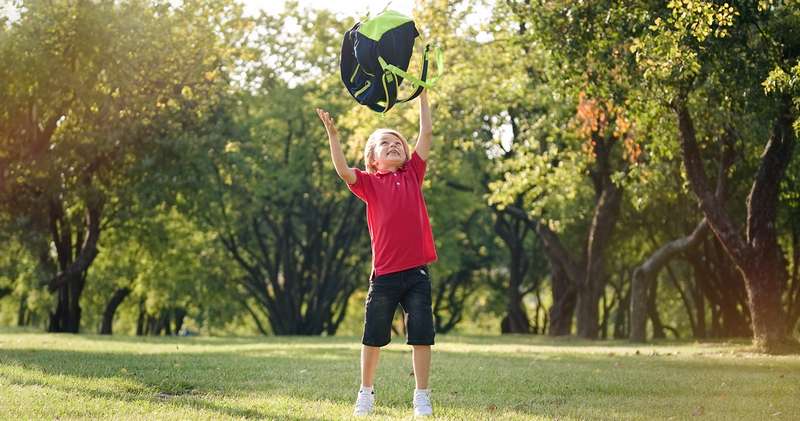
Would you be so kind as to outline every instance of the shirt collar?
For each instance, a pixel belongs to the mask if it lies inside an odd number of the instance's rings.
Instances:
[[[407,166],[409,161],[406,161],[402,166],[395,171],[394,172],[390,171],[384,172],[383,173],[376,171],[375,173],[378,177],[382,177],[391,175],[395,173],[402,173],[406,171],[407,170]]]

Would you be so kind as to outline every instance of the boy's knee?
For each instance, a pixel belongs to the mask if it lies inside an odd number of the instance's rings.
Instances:
[[[374,348],[378,350],[383,347],[389,344],[391,340],[386,340],[385,338],[381,338],[375,339],[364,336],[362,338],[362,345],[368,348]]]

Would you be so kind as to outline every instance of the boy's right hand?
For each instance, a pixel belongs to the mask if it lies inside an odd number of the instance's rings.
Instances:
[[[338,133],[331,117],[329,113],[321,109],[317,108],[316,111],[325,126],[329,139],[331,154],[334,166],[339,177],[349,184],[354,184],[357,180],[357,176],[354,170],[348,166],[346,159],[341,149],[341,146],[338,137]]]
[[[318,115],[322,121],[326,129],[327,133],[329,137],[334,137],[338,138],[338,133],[333,121],[329,113],[321,109],[317,108],[316,111]]]

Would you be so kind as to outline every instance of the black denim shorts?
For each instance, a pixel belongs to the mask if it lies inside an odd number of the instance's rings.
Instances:
[[[386,274],[371,278],[365,306],[365,313],[364,334],[361,342],[366,346],[383,347],[391,341],[391,330],[392,320],[398,304],[402,307],[405,318],[407,335],[407,345],[433,345],[435,336],[432,310],[431,287],[429,272],[427,266],[420,266],[408,270]]]

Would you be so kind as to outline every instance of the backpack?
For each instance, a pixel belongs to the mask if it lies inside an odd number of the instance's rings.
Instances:
[[[419,34],[412,19],[395,11],[384,11],[373,18],[357,23],[345,33],[341,51],[340,67],[342,80],[348,91],[357,102],[377,112],[385,113],[396,104],[409,101],[417,97],[424,88],[431,88],[439,76],[428,80],[428,68],[430,45],[426,45],[423,60],[421,76],[417,78],[407,73],[415,39]],[[404,78],[417,87],[415,91],[406,99],[398,99],[399,88]],[[442,55],[440,49],[436,49],[437,68],[440,74],[442,67]]]

